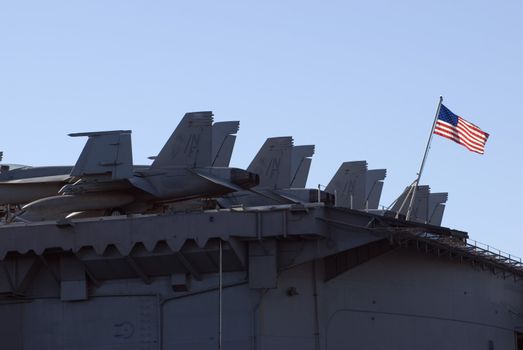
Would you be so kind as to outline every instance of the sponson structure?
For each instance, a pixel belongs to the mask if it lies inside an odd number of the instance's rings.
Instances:
[[[320,203],[263,209],[219,210],[175,214],[76,220],[51,223],[5,225],[0,228],[0,254],[3,269],[0,273],[2,303],[0,310],[2,349],[217,349],[221,319],[222,347],[232,349],[327,349],[366,348],[370,349],[435,348],[514,349],[523,319],[521,313],[521,264],[470,246],[465,233],[435,226],[413,223],[354,210],[324,206]],[[220,264],[222,268],[222,295],[220,299]]]

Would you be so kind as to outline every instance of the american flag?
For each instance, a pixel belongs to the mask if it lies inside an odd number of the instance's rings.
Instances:
[[[489,134],[483,131],[477,126],[454,114],[448,108],[441,104],[440,109],[434,131],[435,134],[445,137],[457,143],[462,145],[471,151],[482,154],[484,153],[485,144],[489,136]]]

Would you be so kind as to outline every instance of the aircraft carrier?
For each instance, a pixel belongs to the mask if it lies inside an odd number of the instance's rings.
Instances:
[[[3,207],[0,229],[0,350],[72,349],[91,350],[108,349],[154,350],[219,349],[306,349],[315,350],[360,349],[523,349],[523,266],[521,259],[470,240],[468,233],[440,226],[448,194],[431,192],[427,185],[417,188],[409,221],[404,219],[411,194],[408,187],[389,208],[379,206],[386,170],[369,168],[366,161],[344,162],[325,188],[305,188],[314,146],[295,146],[291,137],[268,138],[247,169],[228,168],[238,126],[237,122],[213,123],[210,112],[188,113],[150,166],[132,165],[130,131],[73,134],[89,138],[75,166],[11,168],[5,165],[0,176],[0,203]]]

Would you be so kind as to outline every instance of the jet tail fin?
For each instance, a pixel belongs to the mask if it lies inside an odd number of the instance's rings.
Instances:
[[[353,209],[365,209],[366,193],[366,183],[367,161],[353,161],[342,163],[338,170],[327,186],[325,190],[330,193],[336,195],[336,205],[342,207]]]
[[[235,134],[239,131],[239,121],[227,121],[225,122],[217,122],[212,125],[212,166],[217,167],[227,167],[229,166],[236,138]]]
[[[309,173],[312,160],[310,157],[312,157],[314,153],[315,149],[315,145],[302,145],[300,146],[296,146],[292,148],[291,169],[291,181],[288,187],[291,188],[305,188]]]
[[[428,210],[427,223],[434,225],[441,226],[441,224],[445,208],[445,204],[448,199],[448,193],[430,193],[428,200]]]
[[[383,186],[383,181],[386,176],[386,169],[379,169],[367,170],[367,161],[354,161],[352,162],[344,162],[326,187],[326,191],[336,195],[335,200],[337,206],[361,210],[378,209]]]
[[[412,207],[409,220],[419,222],[435,225],[441,225],[441,223],[448,195],[447,193],[430,193],[430,187],[426,185],[419,185],[412,203]],[[392,211],[406,216],[412,195],[411,186],[408,186],[395,202],[391,209]]]
[[[371,170],[368,170],[366,174],[366,209],[378,209],[382,191],[384,183],[383,181],[386,176],[386,169],[375,169]]]
[[[75,165],[71,171],[71,176],[77,177],[110,174],[112,179],[123,179],[131,177],[133,166],[132,157],[131,134],[131,130],[120,130],[116,131],[91,132],[68,134],[72,137],[87,136],[88,139]]]
[[[258,174],[259,176],[259,187],[278,188],[286,188],[290,185],[291,154],[293,145],[293,141],[292,137],[273,137],[266,140],[247,169],[247,171]]]
[[[212,130],[213,114],[209,111],[201,112],[186,113],[158,155],[152,163],[151,168],[156,168],[172,166],[177,167],[204,167],[211,166],[212,138]]]

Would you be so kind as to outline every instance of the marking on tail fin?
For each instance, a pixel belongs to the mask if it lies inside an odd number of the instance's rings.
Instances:
[[[191,156],[194,154],[193,153],[197,152],[199,148],[201,135],[192,134],[187,142],[185,147],[184,150],[184,154],[187,156]]]
[[[271,178],[277,178],[279,174],[281,161],[281,158],[277,158],[275,157],[270,160],[265,172],[265,176],[267,176]]]
[[[291,154],[293,143],[292,137],[275,137],[273,138],[268,138],[262,146],[253,160],[247,169],[247,171],[258,174],[260,178],[259,187],[280,188],[288,188],[290,183]]]
[[[367,161],[355,161],[353,162],[343,162],[336,173],[327,186],[326,191],[332,194],[336,194],[336,204],[341,207],[345,207],[355,209],[364,209],[366,200],[366,183]]]
[[[210,112],[200,112],[186,113],[157,156],[152,163],[151,168],[168,167],[188,167],[190,168],[211,166],[212,138],[212,128],[213,114]]]

